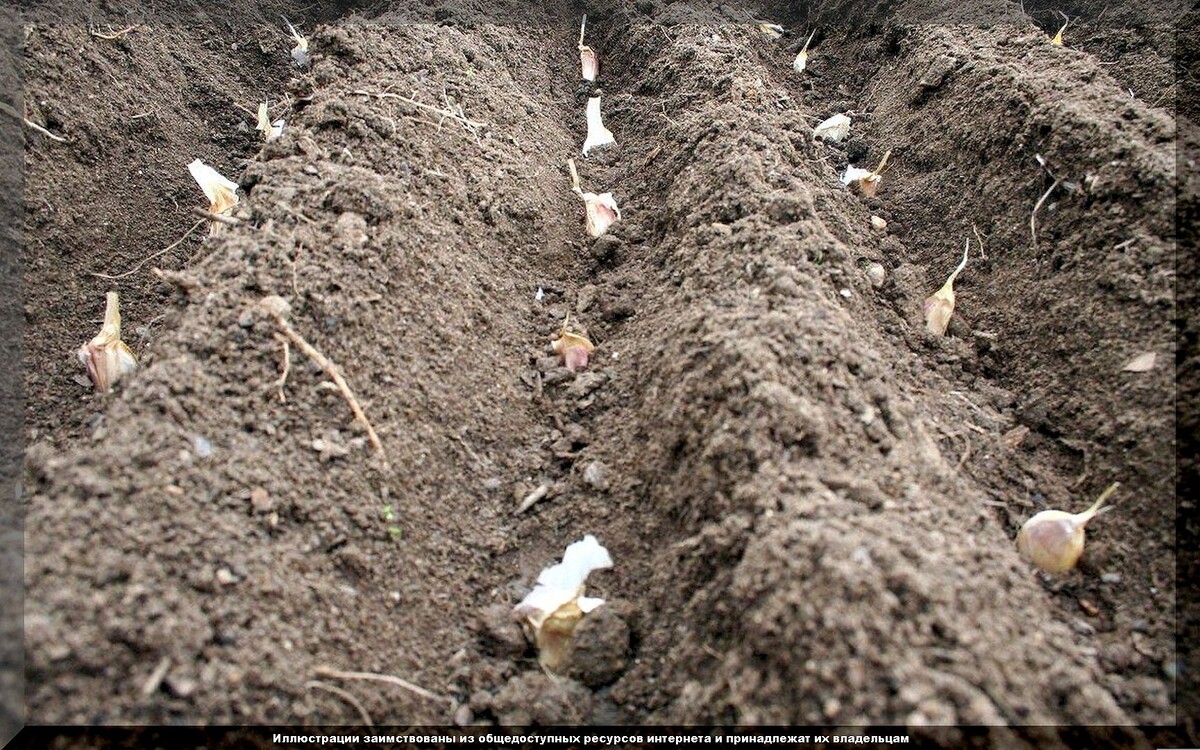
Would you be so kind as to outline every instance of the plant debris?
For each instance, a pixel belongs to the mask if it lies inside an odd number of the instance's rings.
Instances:
[[[587,156],[590,150],[616,143],[613,134],[603,125],[600,108],[601,98],[598,94],[589,98],[586,111],[587,123],[587,135],[582,150],[582,155]]]
[[[545,569],[540,573],[533,589],[514,609],[514,614],[522,619],[539,650],[539,661],[546,670],[554,672],[563,667],[571,651],[573,631],[582,617],[605,603],[603,599],[583,596],[588,575],[595,570],[611,568],[613,564],[610,554],[597,540],[594,535],[588,534],[583,539],[568,546],[560,563]]]
[[[197,158],[187,166],[189,171],[210,202],[209,213],[220,216],[228,213],[240,202],[236,193],[238,184],[222,176],[213,168],[207,165]],[[215,230],[216,223],[212,225]]]
[[[86,366],[89,378],[100,392],[108,392],[119,379],[135,371],[137,367],[136,359],[130,349],[121,339],[121,318],[119,310],[119,299],[117,291],[109,291],[106,295],[106,307],[104,321],[99,333],[76,352],[80,362]]]
[[[927,330],[938,337],[944,335],[954,311],[955,303],[954,282],[967,263],[969,248],[969,238],[964,251],[963,259],[940,289],[924,301],[923,306]]]

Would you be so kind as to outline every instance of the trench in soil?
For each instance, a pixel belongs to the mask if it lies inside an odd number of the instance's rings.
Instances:
[[[601,53],[605,119],[619,146],[578,162],[584,190],[615,192],[624,214],[609,238],[587,242],[563,164],[582,143],[587,89],[579,86],[572,13],[536,27],[329,24],[313,31],[314,68],[298,74],[264,18],[253,34],[183,37],[178,30],[147,28],[104,47],[84,30],[35,28],[26,38],[27,106],[74,147],[32,141],[26,179],[28,391],[27,675],[31,717],[40,722],[356,720],[355,708],[310,683],[321,666],[401,675],[450,698],[439,702],[376,686],[347,683],[377,722],[644,722],[1173,723],[1174,423],[1170,367],[1134,376],[1119,367],[1142,350],[1173,358],[1173,119],[1168,111],[1128,97],[1093,53],[1048,47],[1040,30],[886,26],[821,36],[807,78],[790,71],[794,51],[745,24],[649,24],[625,7],[592,14],[589,42]],[[109,397],[91,395],[68,354],[97,324],[107,279],[182,235],[198,195],[183,166],[198,155],[242,183],[244,225],[185,243],[153,264],[176,272],[169,284],[143,270],[119,280],[126,333],[144,368]],[[543,568],[586,532],[598,535],[617,563],[588,583],[611,611],[580,633],[576,682],[546,678],[507,613]],[[1033,574],[1011,547],[1018,524],[1042,507],[1082,508],[1114,479],[1131,489],[1093,529],[1082,570],[1057,580]],[[255,302],[270,293],[289,299],[292,324],[345,371],[389,453],[383,469],[339,396],[293,347],[288,381],[277,389],[283,348]],[[951,271],[975,225],[987,251],[959,277],[956,322],[944,340],[922,333],[920,303]],[[566,374],[546,348],[568,310],[599,346],[584,374]],[[286,136],[260,148],[236,107],[291,94]],[[877,199],[844,191],[836,178],[846,163],[873,164],[890,148],[893,162]],[[1036,250],[1028,235],[1029,211],[1050,182],[1033,153],[1077,185],[1042,208]],[[863,113],[843,147],[812,143],[811,126],[846,109]],[[488,123],[483,129],[359,91],[396,93]],[[106,88],[70,100],[55,94],[78,63]],[[164,64],[181,44],[196,55],[196,70]],[[520,516],[516,504],[543,483],[549,497]],[[1019,447],[1002,441],[1018,425],[1030,430]],[[145,680],[165,662],[164,679],[143,695]],[[865,273],[872,262],[886,269],[878,288]],[[631,653],[613,646],[629,627]]]

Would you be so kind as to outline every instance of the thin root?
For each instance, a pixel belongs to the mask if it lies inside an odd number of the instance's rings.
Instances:
[[[100,278],[108,280],[118,280],[129,276],[135,273],[148,262],[165,254],[179,245],[193,233],[198,228],[204,224],[204,219],[192,225],[180,238],[171,244],[141,261],[130,270],[120,274],[114,275],[93,272],[91,275]]]
[[[281,343],[283,355],[283,361],[281,374],[275,383],[280,402],[286,404],[286,397],[284,391],[284,387],[290,372],[290,367],[291,363],[289,342],[286,337],[276,334],[276,339]]]
[[[363,90],[354,90],[349,94],[383,99],[387,98],[396,99],[411,105],[440,115],[454,120],[462,124],[465,128],[474,133],[476,129],[486,127],[487,123],[471,120],[461,113],[449,109],[449,105],[445,108],[438,108],[395,93],[385,92],[371,92]],[[443,99],[449,103],[443,91]]]
[[[391,675],[369,672],[360,672],[342,671],[327,667],[319,667],[315,670],[316,676],[334,679],[376,681],[394,685],[427,699],[449,703],[450,699],[445,696],[439,695],[401,678]]]
[[[52,133],[44,127],[34,122],[20,113],[10,105],[5,102],[0,101],[0,111],[1,111],[21,121],[28,127],[44,135],[54,141],[64,143],[69,141],[65,138]]]
[[[89,30],[92,35],[105,40],[115,40],[119,39],[138,28],[139,27],[135,24],[115,32],[106,33],[102,33],[96,30]]]
[[[986,261],[987,257],[982,237],[976,225],[973,222],[972,228],[980,247],[980,259]]]
[[[1043,204],[1060,183],[1062,179],[1056,179],[1036,203],[1031,214],[1030,223],[1031,236],[1033,249],[1037,251],[1038,245],[1036,231],[1036,217],[1037,213]]]
[[[962,436],[965,442],[965,447],[963,453],[955,467],[956,472],[960,471],[972,455],[972,448],[970,438],[966,433],[962,433]]]
[[[383,446],[374,428],[368,419],[361,405],[337,367],[298,333],[291,326],[279,311],[270,305],[261,306],[273,317],[285,336],[295,344],[331,378],[347,402],[356,419],[363,424],[373,447],[382,460],[384,471],[389,467]]]
[[[316,680],[311,680],[305,683],[305,688],[311,690],[313,689],[322,690],[341,698],[355,708],[366,726],[374,726],[372,719],[360,701],[347,691],[327,683]]]
[[[189,211],[194,215],[202,217],[210,221],[231,226],[236,226],[242,223],[240,219],[224,215],[213,213],[197,207],[194,207]]]

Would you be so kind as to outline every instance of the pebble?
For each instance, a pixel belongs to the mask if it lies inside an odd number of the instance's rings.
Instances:
[[[197,456],[201,458],[207,458],[212,455],[213,449],[211,442],[202,436],[195,436],[193,443],[193,449]]]
[[[842,297],[846,299],[850,299],[852,297],[852,293],[849,289],[843,288],[839,292]]]
[[[873,227],[878,230],[882,230],[886,229],[887,225],[887,221],[880,217],[872,215],[870,218],[870,222]]]
[[[1119,573],[1108,572],[1101,575],[1101,582],[1108,584],[1119,584],[1122,580],[1122,575]]]
[[[868,265],[865,270],[866,275],[873,287],[877,288],[881,287],[886,279],[886,270],[882,264],[874,262]]]
[[[608,480],[608,469],[604,464],[598,461],[594,461],[585,468],[583,475],[584,482],[594,489],[601,491],[607,490],[609,485]]]

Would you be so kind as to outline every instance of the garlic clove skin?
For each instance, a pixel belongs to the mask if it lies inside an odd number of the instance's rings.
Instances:
[[[807,52],[803,50],[797,54],[793,64],[793,68],[796,73],[802,73],[806,70],[808,56]]]
[[[98,391],[108,392],[119,379],[135,371],[137,367],[136,359],[127,345],[120,339],[121,319],[119,311],[119,298],[117,292],[108,292],[106,296],[106,309],[104,323],[99,333],[77,351],[77,357],[86,368],[89,376]]]
[[[210,213],[217,214],[225,214],[240,202],[236,193],[238,184],[220,175],[216,170],[199,159],[196,159],[187,166],[189,171],[210,202]]]
[[[581,152],[586,157],[591,150],[615,143],[615,139],[612,133],[603,125],[600,106],[601,102],[600,95],[589,98],[586,111],[587,123],[587,135]]]
[[[551,344],[553,351],[563,357],[565,366],[573,372],[583,369],[587,366],[590,355],[595,347],[586,337],[571,333],[563,332],[560,337]]]
[[[579,49],[581,61],[581,70],[583,80],[594,82],[598,74],[598,58],[595,52],[589,46],[581,45]]]
[[[613,224],[620,220],[621,216],[620,210],[612,194],[607,192],[599,195],[591,193],[586,193],[582,195],[585,202],[587,221],[587,230],[589,235],[594,238],[604,235]]]

